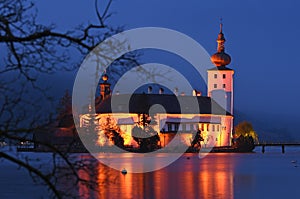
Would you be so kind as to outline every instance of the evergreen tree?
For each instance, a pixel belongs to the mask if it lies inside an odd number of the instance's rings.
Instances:
[[[120,148],[124,148],[124,138],[122,137],[122,133],[123,134],[121,130],[114,120],[109,117],[111,116],[106,116],[108,117],[102,117],[100,120],[100,137],[104,138],[104,140],[106,140],[108,139],[108,142],[103,143],[107,146],[111,145],[115,145]],[[106,139],[103,137],[101,136],[106,136],[107,139]],[[101,140],[100,141],[101,143]]]
[[[57,110],[57,122],[58,122],[57,126],[60,127],[74,127],[75,125],[73,120],[72,107],[72,100],[71,95],[70,95],[68,90],[66,90],[64,95],[60,100]]]
[[[87,145],[90,147],[87,147],[93,151],[93,152],[97,152],[99,143],[98,142],[99,138],[98,133],[98,128],[97,121],[95,115],[89,114],[89,117],[85,120],[87,120],[84,127],[81,127],[85,129],[82,131],[80,131],[81,133],[80,137],[85,145]]]
[[[132,136],[139,146],[141,152],[147,152],[155,150],[159,148],[158,143],[160,140],[158,133],[155,131],[151,125],[149,125],[151,121],[150,117],[146,114],[142,114],[140,117],[140,121],[138,123],[132,130]],[[154,118],[155,117],[152,117],[152,121]]]

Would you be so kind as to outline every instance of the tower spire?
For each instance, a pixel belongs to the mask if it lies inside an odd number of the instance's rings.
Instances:
[[[223,28],[222,17],[220,20],[220,31],[218,35],[217,42],[218,43],[217,52],[222,53],[220,52],[225,52],[225,45],[224,45],[226,40],[225,39],[223,32]]]
[[[220,33],[222,33],[223,24],[222,21],[223,20],[221,16],[220,21]]]
[[[220,66],[224,66],[228,65],[231,61],[231,59],[229,55],[225,53],[225,42],[226,40],[223,33],[223,28],[222,17],[220,20],[220,31],[217,38],[217,53],[216,53],[211,57],[211,61],[218,67]]]

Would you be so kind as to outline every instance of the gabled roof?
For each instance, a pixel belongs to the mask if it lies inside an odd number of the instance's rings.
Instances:
[[[166,113],[173,114],[199,114],[193,105],[194,100],[197,99],[198,107],[199,105],[200,114],[230,115],[232,115],[225,110],[212,99],[210,97],[200,96],[178,96],[167,94],[133,94],[131,95],[127,94],[122,95],[116,95],[110,96],[98,104],[96,106],[96,113],[112,113],[112,109],[111,105],[113,104],[113,113],[128,113],[128,105],[125,105],[129,102],[129,113],[148,113],[150,107],[156,104],[160,105],[165,108]],[[182,105],[181,109],[179,101]]]

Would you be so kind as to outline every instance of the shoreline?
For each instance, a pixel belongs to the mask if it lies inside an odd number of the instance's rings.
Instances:
[[[210,148],[194,149],[189,148],[183,153],[253,153],[254,149],[251,151],[245,151],[229,146],[225,146],[227,147],[216,147]],[[27,152],[46,153],[51,153],[55,151],[51,150],[44,149],[28,148],[23,148],[17,147],[17,151],[20,152]],[[59,151],[67,153],[90,153],[88,150],[80,148],[81,149],[72,148],[74,149],[57,148],[58,150]],[[128,149],[124,149],[129,153],[146,153],[148,152],[143,152],[137,149],[133,149],[132,148]],[[177,153],[181,151],[171,150],[169,151],[163,151],[166,153]],[[108,149],[101,150],[97,151],[100,153],[103,152],[105,152],[103,153],[111,151]],[[125,153],[123,152],[111,152],[114,153]]]

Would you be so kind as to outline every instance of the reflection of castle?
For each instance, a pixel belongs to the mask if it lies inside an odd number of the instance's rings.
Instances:
[[[228,157],[221,154],[215,154],[212,156],[204,158],[196,162],[192,155],[190,161],[186,161],[186,157],[169,166],[165,169],[161,169],[154,172],[150,172],[141,174],[121,176],[120,171],[112,169],[98,162],[93,162],[92,169],[80,169],[78,173],[81,179],[85,179],[90,182],[105,182],[91,190],[85,183],[78,183],[78,195],[82,198],[201,198],[205,199],[214,198],[222,198],[233,199],[235,195],[235,187],[240,185],[233,178],[234,166],[228,165]],[[133,170],[136,168],[136,162],[135,155],[129,157],[127,153],[126,158],[120,158],[120,166],[126,165],[126,168]],[[75,183],[66,177],[67,179],[62,178],[62,180],[58,182],[63,190],[67,190]],[[87,156],[81,156],[81,160],[89,161],[93,157]],[[251,185],[251,179],[247,176],[243,176],[243,180],[247,179],[246,184]],[[159,163],[158,158],[154,163]],[[229,160],[235,160],[233,158]],[[244,184],[242,182],[240,186]]]
[[[217,66],[208,70],[208,96],[201,96],[201,92],[194,91],[192,96],[178,96],[176,92],[172,95],[164,94],[164,90],[160,89],[155,95],[151,87],[146,94],[140,94],[126,95],[120,94],[111,96],[110,86],[107,75],[103,75],[103,81],[100,85],[100,95],[101,101],[96,108],[97,118],[106,117],[110,117],[115,119],[117,124],[125,134],[125,144],[136,146],[131,137],[132,128],[141,121],[141,116],[147,114],[152,121],[155,120],[153,126],[160,136],[162,146],[166,145],[176,133],[180,133],[183,142],[189,144],[192,137],[192,133],[200,129],[204,138],[203,144],[211,146],[227,146],[231,145],[231,140],[233,120],[233,78],[234,70],[227,67],[231,60],[230,55],[226,54],[224,45],[225,39],[222,29],[222,23],[221,25],[217,40],[218,45],[217,49],[217,53],[211,56],[211,61]],[[81,127],[85,126],[89,117],[88,114],[81,115],[80,122]],[[193,103],[194,99],[200,110],[195,110]],[[151,115],[151,109],[155,109],[154,107],[158,107],[157,110],[152,110],[155,114]]]

